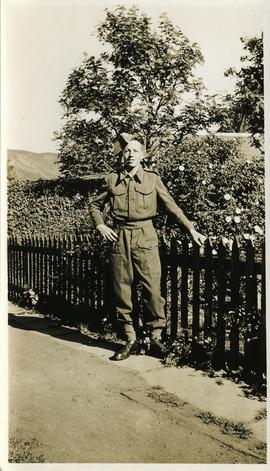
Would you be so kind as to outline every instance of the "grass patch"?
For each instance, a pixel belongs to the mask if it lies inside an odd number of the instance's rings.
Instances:
[[[260,409],[255,416],[255,420],[259,420],[266,419],[267,417],[267,410],[264,406],[264,408]]]
[[[44,455],[38,453],[38,448],[40,447],[40,443],[34,438],[28,441],[18,438],[11,437],[9,441],[9,462],[16,463],[44,463],[45,461]]]
[[[267,450],[267,443],[266,443],[262,441],[261,441],[257,443],[255,447],[258,451],[262,451],[266,452]]]
[[[151,391],[147,392],[147,396],[152,398],[153,399],[157,402],[166,404],[175,407],[183,406],[187,404],[186,402],[182,401],[175,395],[171,393],[169,393],[165,391],[159,386],[154,386]]]
[[[214,416],[211,412],[201,412],[195,416],[199,417],[205,424],[210,424],[217,425],[224,434],[236,436],[241,439],[246,439],[252,435],[252,431],[245,426],[243,422],[234,422],[229,420],[225,418],[219,417]]]
[[[223,385],[224,383],[222,379],[219,378],[215,380],[215,383],[219,385]]]

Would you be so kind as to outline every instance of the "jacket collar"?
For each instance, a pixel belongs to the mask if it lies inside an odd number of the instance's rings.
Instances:
[[[141,183],[142,179],[143,179],[143,175],[144,171],[141,165],[140,165],[135,175],[134,174],[134,179],[140,183]],[[119,183],[123,181],[123,180],[129,176],[129,173],[125,170],[124,170],[119,174],[118,181]]]

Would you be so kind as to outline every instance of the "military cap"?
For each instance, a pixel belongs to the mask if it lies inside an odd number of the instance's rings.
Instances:
[[[138,141],[142,144],[143,150],[145,150],[144,143],[141,137],[136,134],[122,133],[118,135],[116,140],[114,143],[113,153],[115,157],[118,156],[130,141],[134,140]]]

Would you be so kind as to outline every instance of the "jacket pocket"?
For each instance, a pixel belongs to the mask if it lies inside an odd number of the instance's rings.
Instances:
[[[127,212],[127,190],[125,187],[121,186],[119,187],[115,187],[111,188],[111,204],[114,211],[115,213],[116,211],[118,215],[125,215]]]
[[[150,186],[148,187],[139,185],[134,187],[137,195],[137,203],[139,207],[144,209],[153,207],[154,211],[156,207],[156,195],[154,186]]]

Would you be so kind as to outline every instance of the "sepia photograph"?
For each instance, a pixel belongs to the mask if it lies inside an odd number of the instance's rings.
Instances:
[[[265,193],[265,76],[267,2],[260,0],[36,0],[5,0],[2,4],[2,89],[3,123],[1,158],[1,330],[5,348],[1,347],[2,404],[0,470],[45,469],[50,471],[76,469],[119,469],[166,469],[209,469],[208,465],[253,465],[249,469],[267,469],[267,365]]]

